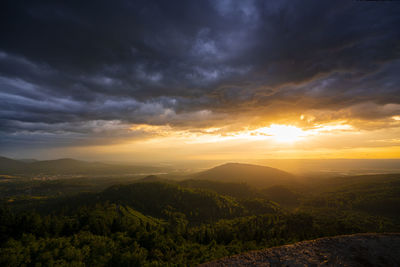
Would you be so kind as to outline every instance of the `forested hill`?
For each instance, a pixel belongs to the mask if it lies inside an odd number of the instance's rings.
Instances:
[[[34,206],[37,211],[44,213],[54,211],[55,213],[62,211],[66,214],[74,214],[78,206],[94,207],[101,204],[113,203],[119,205],[125,205],[133,208],[141,212],[146,215],[161,218],[165,218],[165,212],[170,210],[184,214],[187,219],[190,223],[196,224],[216,221],[220,219],[230,219],[245,216],[263,214],[276,214],[280,212],[280,208],[277,204],[265,199],[238,199],[224,195],[221,195],[213,191],[202,189],[192,189],[179,186],[175,184],[156,182],[138,182],[128,185],[115,185],[99,193],[87,193],[57,198],[50,201],[45,201],[39,202]]]
[[[168,266],[173,265],[192,266],[231,255],[323,237],[368,232],[400,232],[400,174],[387,176],[350,177],[341,183],[341,178],[324,180],[320,185],[336,185],[322,190],[303,190],[299,192],[287,186],[274,186],[259,190],[241,183],[229,183],[201,180],[171,181],[152,176],[135,183],[111,186],[105,189],[97,188],[97,179],[74,179],[54,181],[8,180],[0,184],[1,192],[15,186],[14,190],[6,191],[0,203],[0,266],[16,266],[38,264],[49,266],[81,265],[88,266]],[[36,184],[37,189],[26,192],[25,188]],[[72,191],[61,191],[75,186],[77,190]],[[94,187],[93,192],[81,192]]]
[[[290,184],[297,183],[298,179],[293,175],[284,171],[277,169],[265,166],[253,165],[249,164],[233,163],[227,163],[194,175],[192,177],[193,179],[200,180],[207,180],[225,182],[246,183],[251,186],[258,188],[268,187],[275,185]]]

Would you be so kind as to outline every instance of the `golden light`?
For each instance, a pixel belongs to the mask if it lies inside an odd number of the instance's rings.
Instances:
[[[270,124],[272,125],[253,129],[246,129],[239,131],[225,131],[225,129],[218,127],[213,127],[193,130],[187,129],[177,129],[170,126],[159,126],[143,124],[136,124],[131,126],[129,130],[139,132],[148,138],[142,138],[140,142],[154,143],[167,142],[174,143],[178,142],[186,144],[198,144],[215,143],[228,142],[265,141],[269,140],[278,143],[285,143],[290,144],[313,137],[324,136],[346,132],[350,132],[355,129],[344,121],[339,122],[324,124],[319,124],[310,129],[302,129],[293,125],[277,124]]]
[[[270,137],[274,140],[278,142],[284,142],[288,143],[297,141],[306,136],[307,134],[306,132],[299,128],[291,125],[285,125],[273,124],[268,127],[265,127],[257,129],[256,132],[258,132]]]

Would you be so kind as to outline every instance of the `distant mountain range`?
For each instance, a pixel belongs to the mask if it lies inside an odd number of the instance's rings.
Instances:
[[[167,168],[147,166],[137,166],[109,164],[98,162],[87,162],[68,158],[52,160],[45,160],[41,161],[35,160],[16,160],[4,157],[0,157],[0,174],[19,175],[36,175],[40,174],[59,175],[68,175],[83,174],[88,175],[92,174],[94,175],[127,174],[136,174],[138,175],[143,174],[160,173],[165,172]]]
[[[99,162],[88,162],[68,158],[62,159],[37,161],[39,160],[16,160],[4,157],[0,157],[0,174],[11,175],[23,175],[27,176],[43,174],[44,175],[115,175],[128,174],[139,175],[154,174],[168,172],[168,168],[145,166],[135,166],[110,164]],[[256,165],[235,163],[227,163],[202,172],[197,173],[184,177],[193,180],[205,180],[217,182],[244,183],[257,188],[264,188],[277,185],[297,184],[298,178],[290,173],[277,169],[269,167]],[[142,181],[152,182],[164,180],[156,176],[147,176]]]
[[[135,166],[110,164],[99,162],[89,162],[66,158],[53,160],[18,160],[2,157],[0,157],[0,174],[13,175],[37,175],[41,174],[46,175],[108,175],[131,174],[137,175],[154,174],[160,173],[168,171],[168,168],[144,166]],[[202,172],[196,173],[184,178],[198,180],[203,180],[234,183],[245,183],[253,187],[260,188],[264,188],[276,185],[292,184],[297,183],[297,177],[287,172],[277,169],[269,167],[256,165],[236,163],[227,163]],[[153,182],[161,179],[155,176],[151,176],[144,179]]]

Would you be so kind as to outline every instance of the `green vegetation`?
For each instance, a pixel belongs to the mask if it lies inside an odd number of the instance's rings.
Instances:
[[[181,181],[164,180],[156,175],[141,180],[94,178],[80,178],[49,181],[33,181],[29,179],[8,179],[0,185],[1,202],[0,211],[0,266],[190,266],[221,257],[247,251],[321,237],[364,232],[389,232],[400,231],[400,174],[334,178],[305,182],[301,186],[277,185],[259,189],[243,183],[213,181],[192,179]]]

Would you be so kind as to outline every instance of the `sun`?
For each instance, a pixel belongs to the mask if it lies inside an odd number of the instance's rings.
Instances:
[[[297,141],[306,136],[306,132],[299,128],[291,125],[289,125],[272,124],[268,127],[264,127],[257,130],[266,135],[271,137],[274,141],[280,142],[289,143]]]

